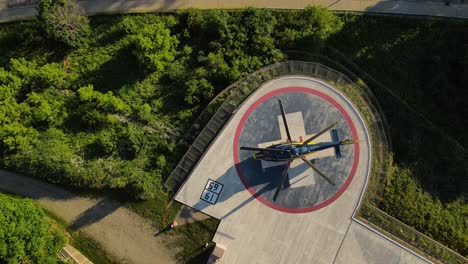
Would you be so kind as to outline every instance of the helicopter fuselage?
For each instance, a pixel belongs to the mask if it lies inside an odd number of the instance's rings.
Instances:
[[[269,147],[269,149],[284,150],[284,152],[275,152],[259,151],[251,156],[255,159],[268,161],[275,162],[279,162],[286,161],[290,159],[296,159],[309,154],[322,150],[330,148],[339,148],[340,145],[349,144],[352,142],[342,141],[335,141],[331,142],[318,142],[320,143],[311,142],[304,146],[302,142],[294,142],[290,144],[288,143],[276,144]]]

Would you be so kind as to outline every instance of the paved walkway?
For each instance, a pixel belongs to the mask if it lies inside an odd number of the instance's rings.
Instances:
[[[68,260],[72,260],[74,264],[94,264],[89,259],[85,257],[82,253],[72,246],[67,244],[61,251],[60,253],[65,256]]]
[[[69,223],[75,228],[81,231],[102,245],[104,250],[117,258],[120,263],[152,263],[175,263],[174,259],[162,243],[161,239],[154,236],[155,230],[148,221],[127,209],[121,207],[117,202],[106,199],[96,199],[81,197],[58,187],[35,179],[0,170],[0,190],[32,198],[42,206]]]
[[[249,6],[275,8],[280,9],[301,9],[308,5],[321,5],[335,11],[365,12],[376,13],[398,14],[421,15],[444,17],[468,18],[468,4],[464,3],[460,0],[455,1],[451,0],[441,0],[429,1],[419,0],[415,1],[393,0],[205,0],[203,1],[197,0],[89,0],[87,1],[78,1],[84,8],[88,14],[116,13],[135,12],[168,11],[177,9],[192,8],[208,9],[209,8],[240,8]],[[36,15],[35,5],[23,6],[16,6],[9,8],[3,3],[9,0],[0,0],[0,22],[29,19]],[[445,4],[450,1],[449,5]]]

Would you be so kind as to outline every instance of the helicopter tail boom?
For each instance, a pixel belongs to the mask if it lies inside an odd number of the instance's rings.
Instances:
[[[331,130],[332,141],[335,142],[339,142],[338,133],[336,129],[332,129],[334,130]],[[341,156],[341,152],[340,145],[335,145],[334,150],[335,148],[335,156],[338,160],[339,159],[343,156]]]

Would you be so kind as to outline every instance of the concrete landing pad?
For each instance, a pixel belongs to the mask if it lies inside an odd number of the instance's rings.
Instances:
[[[351,225],[353,216],[365,187],[370,168],[371,149],[369,136],[364,123],[352,104],[340,93],[332,87],[318,80],[309,77],[295,76],[286,76],[266,83],[247,99],[228,123],[212,144],[179,191],[174,199],[221,220],[213,241],[226,249],[220,263],[334,263],[339,256],[344,261],[340,254],[344,244],[347,249],[356,239],[346,240]],[[359,144],[342,146],[343,159],[336,159],[334,155],[326,155],[315,160],[314,164],[340,184],[333,188],[307,168],[300,164],[295,165],[291,171],[290,188],[284,189],[275,203],[271,199],[271,190],[275,188],[278,175],[274,170],[280,166],[266,168],[264,172],[260,161],[251,161],[249,154],[238,151],[241,144],[255,146],[284,139],[284,133],[278,120],[279,111],[276,98],[281,98],[287,114],[291,114],[294,137],[307,136],[316,133],[333,122],[340,121],[337,127],[340,138],[350,138],[362,140]],[[359,232],[359,243],[366,245],[365,238],[372,240],[374,235],[365,230]],[[380,243],[368,248],[375,254],[388,247],[386,243]],[[415,255],[409,254],[407,259],[414,264],[423,261]],[[388,257],[398,251],[386,250]],[[298,112],[302,116],[303,126],[299,121]]]
[[[344,191],[354,176],[359,160],[355,153],[359,153],[360,144],[341,146],[342,158],[336,158],[333,149],[329,149],[308,155],[308,159],[313,161],[318,168],[336,183],[336,187],[326,181],[301,160],[295,161],[292,167],[288,172],[288,186],[281,191],[277,200],[273,202],[273,197],[285,166],[284,163],[270,162],[266,163],[252,158],[252,151],[238,151],[240,146],[269,146],[279,141],[285,143],[287,138],[280,112],[278,98],[283,102],[292,140],[297,141],[302,141],[332,124],[338,122],[336,128],[340,139],[357,139],[358,137],[355,126],[348,113],[341,108],[338,102],[326,94],[319,91],[306,88],[294,87],[289,87],[276,90],[261,97],[249,107],[239,123],[234,141],[234,161],[241,180],[254,196],[257,196],[266,201],[266,205],[288,212],[305,212],[320,208],[320,205],[330,199],[334,200]],[[314,142],[331,142],[330,131]]]
[[[387,239],[382,235],[371,231],[362,224],[355,221],[353,221],[343,242],[341,249],[334,262],[337,264],[360,263],[430,263],[422,259],[416,258],[415,255],[406,250],[399,245]]]

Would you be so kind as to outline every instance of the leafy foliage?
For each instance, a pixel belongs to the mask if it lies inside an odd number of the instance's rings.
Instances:
[[[76,3],[72,0],[67,0],[57,1],[53,3],[48,0],[42,0],[39,5],[39,17],[44,23],[44,27],[49,37],[62,42],[72,47],[77,47],[86,43],[87,37],[90,33],[89,21],[85,14],[83,9]]]
[[[13,264],[18,263],[57,263],[58,259],[57,255],[59,251],[63,246],[65,241],[65,236],[56,229],[51,228],[50,224],[45,218],[44,212],[31,201],[27,199],[22,199],[12,198],[0,193],[0,262],[4,262]]]
[[[337,49],[346,57],[357,63],[381,85],[374,85],[373,91],[383,109],[389,125],[389,135],[392,139],[395,162],[398,168],[386,187],[385,197],[382,201],[383,209],[404,222],[449,246],[460,253],[466,254],[466,223],[458,220],[466,217],[468,205],[466,202],[468,155],[466,150],[468,137],[465,130],[467,102],[467,90],[463,88],[468,76],[468,46],[459,43],[466,43],[466,28],[466,22],[428,19],[406,19],[390,17],[364,17],[349,15],[343,15],[344,26],[342,30],[327,40],[327,44]]]
[[[172,16],[162,17],[143,15],[145,16],[133,17],[127,17],[122,22],[122,27],[127,34],[129,34],[131,43],[136,47],[134,52],[143,65],[146,65],[150,70],[163,71],[166,65],[174,60],[176,51],[175,49],[178,44],[178,40],[177,37],[171,35],[169,27],[170,28],[177,22]]]
[[[345,27],[328,42],[348,57],[352,58],[377,80],[389,89],[375,87],[374,92],[384,110],[390,126],[390,135],[393,139],[393,148],[397,164],[410,170],[417,178],[424,189],[445,202],[451,202],[466,194],[468,183],[466,179],[468,163],[467,155],[468,139],[466,131],[467,90],[463,88],[468,76],[468,46],[459,45],[466,42],[466,34],[458,34],[466,31],[466,24],[460,21],[426,20],[408,20],[387,17],[383,18],[369,17],[365,19],[355,16],[344,16]],[[383,36],[380,32],[387,32]]]
[[[37,5],[38,14],[38,18],[40,19],[44,19],[49,10],[55,6],[56,5],[63,5],[68,0],[40,0],[38,6]]]
[[[124,101],[117,97],[116,98],[110,90],[105,94],[93,90],[93,85],[87,85],[89,86],[81,87],[78,91],[79,100],[85,103],[89,102],[92,104],[86,104],[86,107],[90,107],[90,105],[93,105],[104,111],[113,112],[129,113],[130,109],[124,102]]]
[[[420,185],[414,180],[409,170],[395,167],[390,175],[391,179],[390,185],[386,186],[382,208],[390,214],[432,237],[451,248],[455,249],[461,254],[466,256],[468,253],[468,230],[466,227],[466,220],[468,217],[468,208],[462,199],[443,205],[439,199],[433,197],[422,189]]]
[[[187,24],[187,28],[185,32],[185,37],[191,37],[190,41],[199,49],[198,61],[201,62],[208,71],[210,78],[214,79],[215,85],[219,83],[230,83],[251,72],[259,68],[264,65],[273,63],[282,59],[283,55],[280,50],[275,47],[274,40],[272,36],[277,22],[272,12],[264,9],[263,10],[250,8],[242,12],[230,13],[223,10],[193,11],[182,14],[186,16]],[[239,27],[243,22],[245,26]]]
[[[31,107],[32,118],[35,123],[36,121],[38,128],[42,122],[42,127],[56,127],[61,125],[67,117],[67,112],[65,106],[65,101],[55,96],[49,92],[39,94],[32,91],[28,96],[26,101]]]
[[[310,6],[301,11],[283,12],[278,13],[278,19],[283,22],[276,28],[275,38],[279,47],[287,49],[296,49],[298,48],[307,50],[318,51],[322,48],[326,40],[342,29],[344,23],[340,18],[322,7]]]

